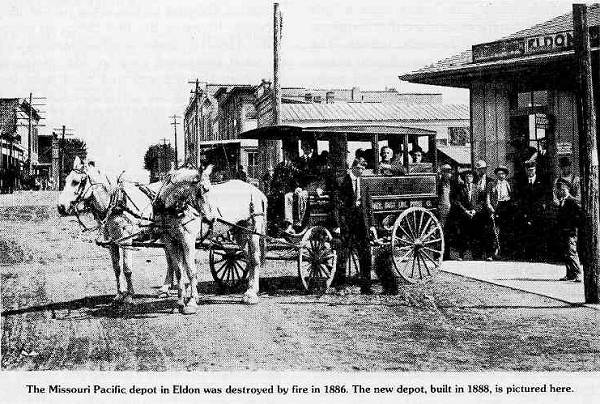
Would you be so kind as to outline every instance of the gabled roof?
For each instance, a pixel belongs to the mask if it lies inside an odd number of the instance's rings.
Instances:
[[[444,146],[438,145],[437,150],[447,156],[454,161],[460,165],[471,165],[471,145],[463,146],[452,146],[454,145]]]
[[[468,49],[458,54],[438,61],[430,65],[414,71],[399,76],[400,80],[419,82],[424,82],[424,79],[432,78],[438,76],[442,73],[462,72],[479,68],[487,68],[504,64],[513,64],[520,60],[526,63],[535,63],[542,59],[563,57],[572,53],[574,51],[560,52],[550,55],[546,54],[538,55],[532,55],[518,59],[473,63],[472,50]],[[498,41],[556,33],[565,31],[569,31],[573,30],[572,12],[567,13],[498,39]],[[588,7],[587,19],[588,17],[588,26],[595,26],[600,25],[600,4],[590,4]],[[441,83],[431,83],[434,84],[443,84]]]
[[[333,121],[363,122],[400,121],[447,120],[470,120],[469,106],[462,104],[417,104],[413,105],[405,104],[357,103],[334,103],[332,104],[282,104],[281,113],[283,122],[295,122],[318,121],[322,122]]]

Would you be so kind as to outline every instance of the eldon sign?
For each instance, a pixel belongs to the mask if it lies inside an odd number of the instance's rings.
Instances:
[[[573,31],[563,31],[559,32],[518,38],[512,38],[483,44],[473,45],[472,50],[473,62],[478,62],[527,56],[538,54],[552,53],[566,51],[573,49]],[[592,26],[590,29],[590,38],[591,46],[595,47],[599,46],[599,26]]]

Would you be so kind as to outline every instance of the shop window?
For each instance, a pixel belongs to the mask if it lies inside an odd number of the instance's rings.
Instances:
[[[448,139],[444,138],[445,139],[436,139],[437,146],[447,146],[448,144]]]
[[[529,136],[529,146],[535,148],[539,152],[545,153],[546,147],[546,134],[550,127],[549,123],[548,116],[544,114],[533,114],[529,116],[530,125]]]
[[[450,145],[457,146],[464,146],[470,143],[470,127],[449,127],[448,129],[449,137],[449,141]]]
[[[258,178],[258,154],[255,150],[254,152],[249,152],[247,153],[248,163],[247,171],[248,177],[253,178]]]
[[[548,105],[548,91],[530,91],[528,92],[520,92],[517,97],[518,107],[520,109],[536,107],[543,107]]]

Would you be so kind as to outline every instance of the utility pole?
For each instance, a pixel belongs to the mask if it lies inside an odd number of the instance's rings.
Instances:
[[[575,54],[577,65],[577,103],[579,142],[579,155],[581,176],[582,200],[582,207],[584,218],[580,236],[581,237],[585,298],[585,303],[599,303],[600,287],[599,279],[600,253],[600,243],[599,230],[600,224],[598,154],[596,135],[597,133],[592,76],[591,56],[587,15],[587,6],[583,4],[573,4],[573,25]]]
[[[281,92],[280,69],[281,28],[282,26],[281,12],[279,7],[279,3],[273,3],[273,77],[272,100],[272,125],[281,125]],[[268,176],[275,165],[283,159],[282,150],[283,141],[279,140],[259,139],[260,161],[261,173],[261,186],[263,190],[266,185],[262,180]]]
[[[174,147],[175,155],[175,159],[174,168],[177,169],[178,167],[178,151],[177,130],[177,125],[181,123],[176,121],[178,120],[176,119],[181,119],[181,117],[175,114],[174,115],[169,117],[173,119],[172,123],[171,124],[174,128],[174,142],[175,146]]]
[[[273,66],[273,125],[281,125],[281,86],[279,74],[280,55],[281,35],[281,13],[279,7],[279,3],[274,3],[273,32],[274,35],[273,39],[274,43],[273,50],[274,53]]]
[[[59,190],[63,189],[65,176],[64,174],[65,164],[65,136],[72,136],[74,133],[67,133],[67,131],[71,131],[74,129],[68,128],[64,125],[60,128],[54,128],[53,131],[58,131],[62,133],[59,145],[59,158],[60,162],[59,169],[59,181],[58,188]]]

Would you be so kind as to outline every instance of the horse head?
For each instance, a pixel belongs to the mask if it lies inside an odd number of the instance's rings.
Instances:
[[[75,157],[73,168],[65,180],[64,188],[59,195],[57,207],[59,215],[66,216],[73,215],[80,211],[90,208],[95,209],[97,213],[101,213],[107,209],[110,199],[110,185],[106,177],[102,175],[95,167],[87,164],[78,157]]]
[[[190,204],[194,206],[204,202],[204,196],[210,190],[211,186],[209,177],[212,171],[212,164],[202,171],[190,168],[181,168],[170,173],[164,181],[158,193],[156,200],[158,204],[156,207],[169,210],[182,210],[186,205]]]

